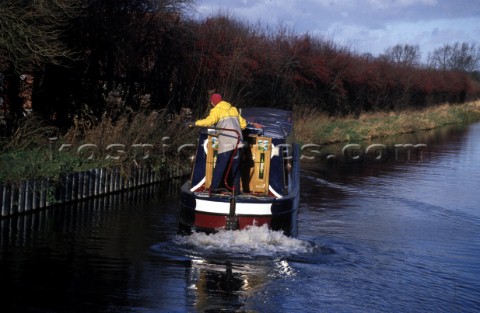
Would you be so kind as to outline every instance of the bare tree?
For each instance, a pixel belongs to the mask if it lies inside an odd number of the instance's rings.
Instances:
[[[78,1],[72,0],[28,0],[24,1],[12,0],[1,0],[0,5],[0,70],[11,70],[19,72],[30,70],[34,67],[44,63],[60,64],[64,58],[73,58],[73,53],[62,43],[62,31],[66,26],[70,18],[79,8]]]
[[[429,56],[429,60],[428,62],[431,67],[442,70],[455,70],[468,72],[472,72],[478,69],[480,64],[480,47],[476,47],[475,44],[461,43],[457,42],[452,45],[448,43],[432,52]]]
[[[409,44],[402,45],[398,44],[394,46],[386,49],[382,57],[389,61],[389,62],[411,67],[419,65],[421,56],[420,50],[418,45],[407,45]]]

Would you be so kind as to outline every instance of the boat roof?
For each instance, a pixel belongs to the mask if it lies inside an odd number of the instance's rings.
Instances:
[[[272,108],[258,107],[250,107],[248,108],[242,108],[240,111],[241,114],[248,122],[261,124],[263,129],[263,135],[268,137],[275,138],[284,138],[289,136],[293,131],[293,112],[285,110]]]

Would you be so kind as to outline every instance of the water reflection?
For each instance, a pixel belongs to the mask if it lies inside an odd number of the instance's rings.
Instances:
[[[292,278],[296,273],[287,259],[273,259],[269,260],[265,260],[249,261],[250,262],[233,260],[223,262],[203,260],[194,260],[190,269],[189,281],[190,283],[189,287],[193,299],[193,306],[197,312],[243,312],[248,309],[254,312],[266,310],[264,304],[255,303],[252,299],[266,291],[265,288],[274,282]]]
[[[176,181],[169,184],[161,185],[153,185],[124,192],[101,197],[93,198],[69,204],[65,204],[46,209],[40,210],[31,214],[20,215],[15,217],[0,219],[0,247],[15,246],[28,246],[36,242],[47,240],[49,232],[80,233],[93,227],[100,228],[107,225],[119,216],[121,210],[125,210],[125,205],[133,207],[137,205],[143,205],[151,200],[156,196],[160,194],[164,196],[175,197],[178,193],[179,182]]]
[[[259,293],[274,280],[280,280],[295,276],[295,271],[289,264],[289,259],[306,260],[320,251],[315,245],[309,242],[285,236],[282,232],[272,231],[264,226],[234,231],[221,231],[214,234],[194,233],[188,236],[176,236],[170,241],[152,246],[152,251],[160,258],[178,263],[184,264],[188,270],[188,292],[193,308],[198,312],[216,312],[220,311],[235,312],[257,304],[249,304],[248,299]]]
[[[295,275],[295,271],[286,259],[278,259],[276,260],[265,260],[247,263],[241,262],[229,261],[219,264],[219,263],[204,261],[196,261],[192,262],[190,279],[192,283],[190,289],[194,296],[194,307],[197,312],[235,312],[248,310],[252,310],[252,312],[265,311],[265,305],[250,300],[254,297],[262,294],[267,286],[273,282],[288,279]]]
[[[159,225],[157,216],[162,213],[163,208],[158,206],[158,194],[162,195],[162,201],[168,209],[172,207],[168,202],[169,197],[175,198],[181,183],[167,185],[154,185],[125,193],[117,194],[37,211],[33,213],[0,220],[0,289],[6,291],[2,296],[1,311],[9,312],[106,312],[108,306],[114,303],[119,307],[128,306],[128,300],[124,295],[128,294],[132,278],[144,269],[139,265],[148,253],[148,247],[152,242],[145,242],[145,233],[150,232],[151,225]],[[162,236],[175,230],[175,214],[170,219],[165,218],[165,227],[154,231],[156,240],[161,240]]]
[[[469,149],[469,143],[463,143],[464,138],[469,138],[468,133],[476,126],[457,124],[433,130],[422,131],[415,133],[374,139],[367,141],[348,143],[338,143],[304,151],[306,156],[302,160],[301,168],[305,172],[311,172],[312,177],[323,179],[329,182],[341,182],[345,184],[359,184],[372,177],[382,177],[395,174],[420,170],[428,168],[428,164],[436,164],[445,159],[449,162],[454,162]]]
[[[181,182],[134,191],[0,220],[0,281],[2,312],[277,312],[420,312],[471,311],[480,306],[479,298],[480,214],[478,207],[478,187],[480,183],[480,123],[467,128],[442,130],[445,134],[434,133],[428,138],[395,140],[391,143],[426,143],[431,154],[428,162],[398,162],[314,163],[312,168],[303,167],[299,222],[299,236],[294,239],[261,227],[242,231],[225,231],[210,236],[201,233],[184,236],[177,235],[178,192]],[[360,143],[363,149],[371,143]]]
[[[305,146],[303,150],[302,165],[304,168],[315,167],[330,167],[333,165],[349,165],[363,163],[386,163],[390,162],[405,163],[430,162],[432,154],[434,155],[441,150],[453,148],[450,143],[455,143],[459,136],[463,136],[469,129],[468,125],[455,125],[443,127],[439,129],[420,131],[416,133],[411,133],[356,142],[344,142],[326,145],[317,145]]]
[[[191,273],[189,278],[191,283],[190,289],[194,294],[194,306],[197,312],[210,312],[215,310],[236,311],[244,306],[244,300],[248,295],[252,291],[263,283],[264,283],[267,277],[263,276],[255,276],[255,274],[248,272],[245,268],[241,268],[237,265],[233,265],[230,261],[223,264],[217,264],[198,260],[192,262]]]
[[[299,235],[306,231],[311,236],[328,238],[333,243],[338,254],[347,256],[335,264],[338,271],[332,270],[335,275],[341,276],[345,273],[350,273],[349,278],[344,285],[336,285],[338,295],[344,293],[357,300],[343,299],[341,309],[360,300],[364,306],[346,311],[401,311],[470,312],[479,306],[479,271],[478,258],[480,254],[479,235],[480,218],[478,188],[480,184],[480,123],[466,126],[453,126],[414,136],[405,136],[389,141],[388,145],[411,143],[423,143],[427,145],[429,157],[424,161],[413,160],[408,161],[392,158],[384,162],[374,162],[366,157],[359,162],[352,162],[339,157],[335,163],[326,161],[314,163],[303,174],[303,178]],[[353,251],[345,252],[344,247],[354,247]],[[375,297],[389,302],[371,301]],[[372,142],[360,143],[362,147],[367,147]],[[337,282],[341,281],[336,277],[326,281]],[[336,153],[341,153],[341,148],[337,148]]]

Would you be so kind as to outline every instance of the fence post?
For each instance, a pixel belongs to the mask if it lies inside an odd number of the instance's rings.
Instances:
[[[25,181],[21,181],[19,185],[19,189],[18,212],[21,213],[25,212],[25,208],[26,190],[26,183]]]
[[[99,171],[99,193],[97,194],[102,195],[104,194],[104,170],[102,167]]]
[[[78,179],[77,180],[77,189],[76,191],[77,195],[77,199],[81,200],[82,198],[83,200],[83,190],[84,176],[83,172],[78,172],[77,175]]]
[[[45,193],[45,180],[44,178],[40,178],[39,181],[39,203],[38,208],[42,208],[44,207]]]
[[[54,193],[53,188],[54,186],[52,182],[49,178],[46,178],[46,194],[45,203],[45,207],[48,207],[52,205],[51,200],[54,200],[52,201],[56,200],[51,198],[55,196]]]
[[[7,183],[3,185],[2,190],[2,213],[1,211],[2,216],[7,216],[10,214],[9,209],[10,194],[9,189],[9,183]]]
[[[101,173],[100,169],[96,169],[95,172],[95,192],[94,194],[95,196],[100,195],[100,189],[101,191],[100,183]]]
[[[70,173],[68,174],[66,174],[65,179],[65,199],[64,203],[66,203],[70,201],[71,199],[71,192],[72,178]]]
[[[37,188],[37,184],[38,180],[37,179],[33,179],[32,182],[32,210],[36,210],[38,206],[38,201]]]
[[[0,182],[0,216],[4,216],[4,211],[5,205],[4,201],[5,197],[5,186],[4,184]]]
[[[32,184],[31,180],[27,180],[25,183],[25,201],[24,212],[28,212],[31,211],[32,207],[33,198],[32,193]]]
[[[95,181],[94,176],[95,178],[94,172],[95,174],[94,169],[92,169],[88,171],[88,197],[90,197],[94,196],[94,191]]]

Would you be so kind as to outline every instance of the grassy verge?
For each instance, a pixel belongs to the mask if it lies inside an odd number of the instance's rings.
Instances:
[[[90,160],[82,158],[70,153],[63,153],[60,155],[55,155],[45,148],[40,148],[36,150],[23,150],[5,153],[0,154],[0,164],[2,164],[0,171],[0,182],[13,181],[17,181],[42,177],[48,177],[53,179],[57,179],[61,173],[67,173],[76,171],[80,171],[103,166],[98,160]]]
[[[114,122],[107,118],[103,118],[92,126],[88,126],[80,121],[65,134],[60,137],[57,130],[43,125],[41,121],[33,117],[26,120],[12,138],[0,144],[0,182],[21,180],[42,177],[58,178],[61,173],[87,170],[92,168],[116,166],[121,168],[126,177],[133,166],[148,165],[158,169],[167,168],[175,163],[188,166],[187,158],[193,153],[191,147],[179,148],[196,142],[196,131],[187,129],[184,116],[171,117],[161,113],[142,113],[121,117]],[[447,104],[419,111],[412,111],[361,114],[358,118],[352,117],[336,118],[327,116],[313,109],[295,109],[295,129],[297,140],[301,143],[325,144],[339,142],[358,141],[434,128],[449,124],[469,122],[480,120],[480,101],[457,105]],[[54,135],[59,138],[54,142],[49,140]]]
[[[362,114],[358,117],[347,117],[339,118],[329,117],[313,109],[303,109],[295,110],[295,132],[297,140],[302,143],[307,143],[326,144],[338,142],[352,142],[377,138],[435,128],[450,124],[471,122],[480,120],[480,101],[468,102],[470,103],[452,105],[446,104],[422,110],[408,110],[399,112],[377,113],[370,113]]]
[[[187,159],[190,155],[192,150],[187,147],[179,152],[178,147],[184,144],[195,143],[195,133],[186,127],[183,116],[170,116],[160,113],[140,113],[121,117],[115,121],[105,117],[93,125],[79,120],[66,134],[59,135],[58,130],[43,125],[42,121],[33,116],[26,119],[13,137],[0,145],[0,182],[18,181],[40,177],[48,177],[54,180],[59,178],[60,174],[104,167],[119,167],[125,177],[128,177],[133,166],[147,165],[157,169],[168,168],[173,165],[188,166]],[[49,140],[53,137],[57,137],[55,141]]]

